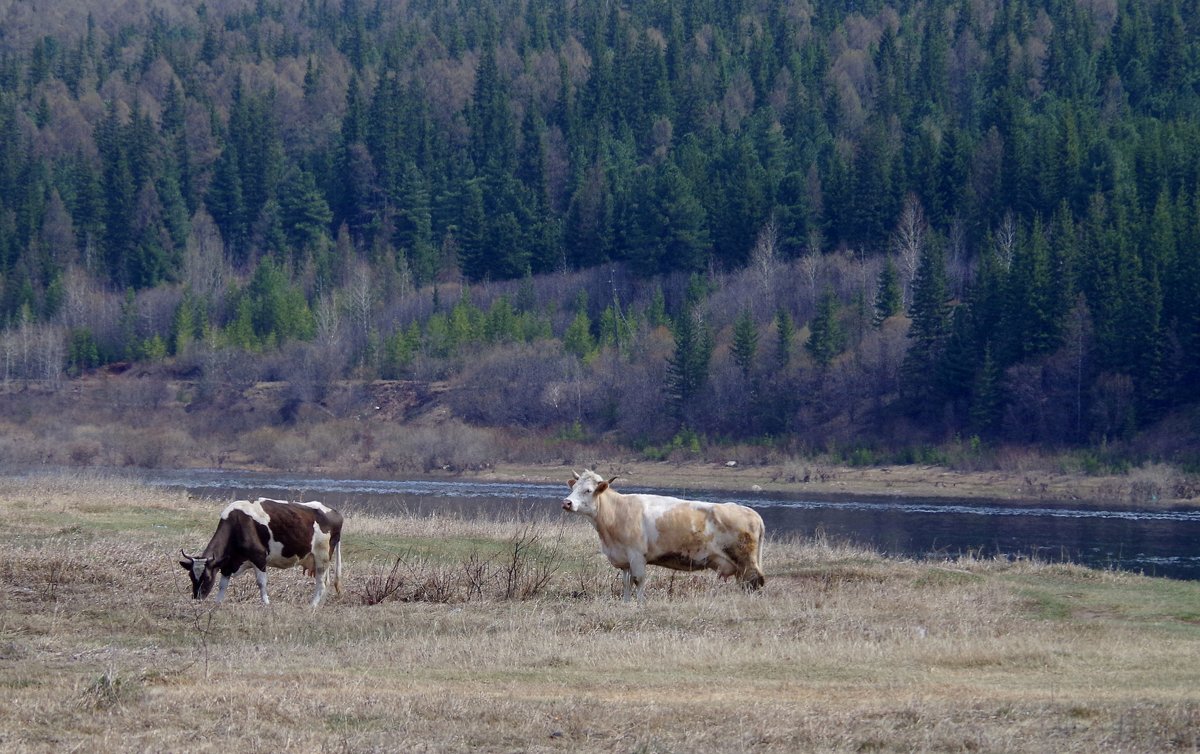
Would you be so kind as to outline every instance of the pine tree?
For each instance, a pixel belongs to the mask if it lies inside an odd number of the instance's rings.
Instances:
[[[686,427],[694,415],[697,399],[708,378],[710,361],[714,345],[711,331],[700,315],[698,308],[686,308],[674,321],[674,333],[675,347],[667,367],[667,390],[675,417]]]
[[[951,325],[950,296],[941,244],[934,242],[925,245],[913,284],[913,299],[910,309],[911,325],[908,333],[909,345],[902,368],[902,387],[914,411],[921,413],[934,408],[930,403],[937,398],[937,368]]]
[[[789,312],[780,306],[775,315],[776,335],[776,364],[781,370],[789,366],[793,354],[794,340],[796,330],[794,322]]]
[[[744,379],[749,380],[753,372],[755,359],[758,347],[759,335],[751,311],[747,309],[743,309],[734,323],[732,352],[734,360],[741,371]]]
[[[816,314],[810,324],[810,335],[805,344],[806,349],[820,368],[827,368],[835,357],[843,350],[845,343],[845,334],[838,319],[839,301],[832,288],[827,287],[818,301]]]
[[[992,435],[998,428],[1002,408],[1001,384],[1002,374],[998,364],[993,358],[990,343],[985,348],[984,359],[973,384],[969,421],[972,431],[980,435]]]
[[[1005,290],[1005,304],[1000,326],[1004,345],[1001,360],[1004,364],[1016,363],[1029,357],[1048,353],[1058,346],[1060,324],[1056,317],[1060,297],[1054,289],[1049,246],[1040,219],[1036,218],[1028,237],[1017,242]]]
[[[878,326],[891,317],[901,312],[903,304],[903,291],[895,265],[889,256],[885,261],[880,273],[875,299],[874,324]]]
[[[321,243],[330,243],[330,224],[332,220],[332,211],[317,187],[314,177],[308,171],[298,168],[291,168],[285,175],[280,188],[280,212],[282,224],[288,240],[298,254]]]

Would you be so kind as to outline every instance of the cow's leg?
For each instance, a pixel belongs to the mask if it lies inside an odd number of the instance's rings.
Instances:
[[[637,603],[640,607],[644,602],[644,592],[646,584],[646,564],[644,556],[639,553],[630,557],[629,569],[628,572],[637,591]],[[628,596],[628,589],[626,593]]]
[[[259,587],[261,600],[264,605],[269,605],[270,603],[267,590],[267,574],[266,570],[255,566],[255,577]]]
[[[622,599],[623,602],[629,602],[631,597],[632,590],[631,586],[632,582],[632,576],[629,569],[625,567],[622,571],[623,588]]]
[[[328,572],[327,566],[316,565],[314,568],[315,586],[315,592],[310,605],[315,608],[319,605],[325,591]]]
[[[218,585],[218,591],[214,601],[219,604],[224,600],[227,588],[230,581],[230,575],[221,574]]]

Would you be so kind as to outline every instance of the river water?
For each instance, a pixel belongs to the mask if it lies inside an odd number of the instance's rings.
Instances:
[[[1121,510],[1077,503],[1067,506],[969,500],[839,496],[817,497],[810,494],[684,491],[656,488],[654,492],[722,502],[737,502],[754,508],[762,515],[769,535],[810,537],[820,533],[833,540],[864,545],[889,555],[955,557],[969,553],[982,557],[1034,557],[1053,562],[1073,562],[1099,568],[1118,569],[1171,578],[1200,580],[1200,510]],[[183,488],[196,495],[221,500],[265,496],[286,499],[320,500],[343,511],[432,513],[451,512],[466,516],[549,518],[564,516],[559,506],[567,485],[428,480],[361,480],[216,470],[183,470],[139,475],[145,482],[166,487]],[[621,492],[652,491],[634,486],[622,486]]]

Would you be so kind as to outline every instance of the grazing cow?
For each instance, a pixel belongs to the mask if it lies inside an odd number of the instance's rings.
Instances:
[[[224,510],[214,535],[200,556],[192,556],[181,550],[180,565],[190,573],[194,599],[204,599],[211,590],[216,572],[221,573],[216,602],[221,603],[231,577],[249,567],[254,569],[263,605],[270,604],[267,592],[267,567],[288,568],[298,564],[315,577],[316,589],[311,605],[316,608],[324,594],[327,578],[331,570],[335,590],[340,594],[341,555],[340,540],[343,518],[338,512],[318,502],[291,503],[263,497],[252,502],[243,500],[230,503]]]
[[[755,590],[766,584],[761,567],[761,548],[765,527],[758,513],[743,505],[693,501],[653,494],[620,494],[610,486],[616,477],[606,481],[591,470],[586,470],[567,482],[572,491],[562,502],[562,509],[588,517],[599,534],[602,552],[613,566],[623,571],[623,601],[630,601],[631,585],[636,585],[638,603],[643,603],[646,565],[653,565],[684,571],[712,569],[725,578],[735,575],[745,590]]]

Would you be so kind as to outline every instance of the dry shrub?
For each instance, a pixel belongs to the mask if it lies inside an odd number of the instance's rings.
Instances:
[[[124,677],[116,670],[109,668],[94,680],[84,691],[81,700],[82,707],[93,710],[107,710],[140,700],[143,692],[143,688],[140,682],[130,680]]]
[[[190,435],[182,429],[174,428],[159,428],[137,429],[129,427],[112,427],[106,434],[108,440],[106,444],[110,459],[118,465],[152,469],[167,466],[179,465],[181,459],[187,459],[192,455],[194,444]]]
[[[305,439],[293,433],[284,433],[272,447],[267,456],[266,462],[274,468],[293,471],[309,466],[316,465],[320,460],[310,448]]]
[[[97,440],[78,440],[68,444],[67,449],[67,455],[71,462],[76,465],[85,466],[92,464],[100,455],[103,450],[102,444]]]
[[[780,466],[778,474],[772,476],[772,482],[797,483],[820,482],[829,482],[837,479],[837,471],[832,467],[824,464],[812,462],[804,463],[797,461],[788,461]]]
[[[519,525],[500,551],[488,555],[473,547],[460,562],[436,562],[410,553],[398,554],[388,569],[376,569],[364,580],[359,596],[363,604],[372,605],[387,601],[448,603],[487,600],[526,600],[538,597],[559,580],[565,555],[561,528],[557,537],[549,539],[538,522]]]
[[[994,454],[995,469],[1016,473],[1022,473],[1041,470],[1045,464],[1036,452],[1020,446],[1005,445],[997,449]]]
[[[354,434],[357,428],[353,423],[340,421],[328,421],[310,428],[307,433],[308,442],[312,452],[319,460],[321,464],[326,465],[343,457],[353,441]]]
[[[484,468],[502,452],[502,444],[497,441],[492,430],[476,428],[452,420],[435,427],[390,427],[374,439],[377,448],[375,464],[378,468],[391,472],[427,472],[435,470],[460,471]]]
[[[247,455],[252,462],[264,464],[269,464],[276,445],[284,438],[284,431],[274,427],[260,427],[240,435],[238,442],[238,449]]]
[[[6,463],[21,464],[37,464],[46,460],[47,450],[35,435],[26,428],[5,423],[0,425],[0,456]]]
[[[1146,464],[1130,472],[1128,476],[1128,501],[1134,504],[1153,503],[1165,498],[1182,497],[1186,486],[1186,477],[1176,469],[1164,464]]]
[[[100,398],[111,405],[125,409],[159,409],[170,399],[170,387],[164,380],[145,377],[129,379],[118,378],[107,382],[101,392]]]

